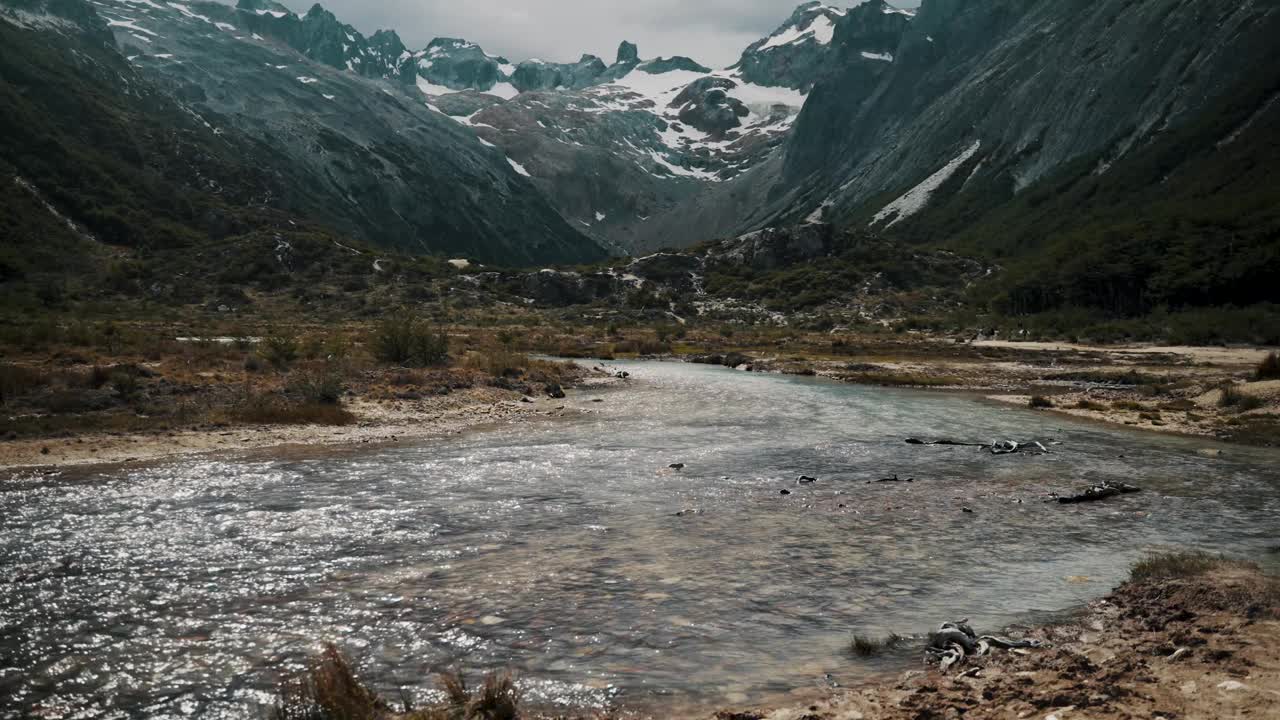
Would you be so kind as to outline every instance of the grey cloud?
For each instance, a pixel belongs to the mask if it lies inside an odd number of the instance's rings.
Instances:
[[[395,29],[410,48],[422,48],[434,37],[460,37],[481,44],[487,52],[517,61],[534,57],[557,61],[575,60],[583,53],[597,54],[610,62],[621,40],[637,42],[644,57],[688,55],[705,64],[724,66],[735,61],[743,48],[772,31],[790,15],[800,0],[326,0],[320,4],[367,35],[380,28]],[[285,0],[284,4],[303,13],[313,4],[304,0]],[[895,3],[908,8],[919,4],[918,0]],[[857,3],[845,0],[832,3],[845,6]]]

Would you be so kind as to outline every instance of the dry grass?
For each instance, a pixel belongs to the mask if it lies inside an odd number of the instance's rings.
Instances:
[[[519,377],[531,362],[530,358],[522,353],[499,347],[493,347],[468,353],[461,362],[462,367],[479,371],[495,377]]]
[[[875,385],[891,387],[952,387],[964,385],[964,381],[960,378],[952,376],[935,376],[918,373],[866,372],[845,376],[841,378],[847,381],[860,384]]]
[[[855,634],[850,645],[850,652],[857,657],[866,658],[879,656],[885,652],[901,646],[905,639],[897,634],[891,634],[884,638],[878,639]]]
[[[1259,381],[1272,380],[1280,379],[1280,355],[1276,352],[1270,352],[1258,365],[1255,372],[1255,379]]]
[[[1082,399],[1073,406],[1075,409],[1093,411],[1103,411],[1107,409],[1104,404],[1087,399]]]
[[[613,353],[619,355],[652,356],[672,354],[672,343],[655,338],[642,337],[640,338],[629,338],[613,344]]]
[[[391,715],[391,707],[362,683],[356,676],[348,661],[334,645],[328,645],[306,673],[281,685],[273,715],[274,720],[375,720]]]
[[[1131,568],[1130,579],[1136,582],[1144,582],[1167,579],[1196,577],[1218,569],[1235,568],[1257,570],[1257,566],[1251,563],[1227,559],[1221,556],[1198,551],[1183,551],[1185,552],[1152,553],[1135,563]]]
[[[468,689],[465,679],[460,673],[445,673],[441,677],[441,683],[448,701],[449,709],[467,720],[517,720],[520,716],[519,707],[523,696],[510,673],[495,673],[487,675],[478,691]]]
[[[25,395],[47,386],[52,382],[50,375],[40,368],[10,363],[0,363],[0,406],[10,401],[14,398]]]
[[[1246,412],[1264,407],[1266,402],[1258,397],[1241,392],[1239,388],[1230,383],[1222,386],[1218,406],[1225,409],[1232,409],[1239,412]]]
[[[446,701],[440,705],[415,710],[407,699],[401,708],[395,708],[360,680],[341,651],[331,644],[326,646],[308,670],[300,676],[280,685],[272,720],[519,720],[522,695],[509,672],[489,674],[478,689],[468,688],[465,678],[459,673],[441,674],[440,683]]]
[[[1167,378],[1141,373],[1135,370],[1120,373],[1101,370],[1085,370],[1053,374],[1045,376],[1043,380],[1088,383],[1110,385],[1133,386],[1161,385],[1167,382]]]
[[[353,424],[356,420],[354,415],[338,404],[308,401],[296,402],[283,397],[268,395],[254,395],[244,400],[230,409],[228,413],[231,419],[241,423],[256,425],[310,425],[343,426]]]

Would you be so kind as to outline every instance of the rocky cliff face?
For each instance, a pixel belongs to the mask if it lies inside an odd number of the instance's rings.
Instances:
[[[808,200],[787,215],[797,219],[823,207],[822,217],[848,222],[870,220],[880,228],[899,224],[960,194],[979,193],[995,199],[1010,198],[1075,160],[1091,158],[1098,174],[1222,100],[1234,82],[1265,67],[1275,70],[1274,39],[1280,31],[1280,9],[1275,4],[1225,0],[1128,2],[1108,0],[926,0],[900,39],[888,69],[874,77],[846,59],[839,74],[815,88],[788,146],[780,183],[812,187]]]
[[[330,70],[387,84],[384,89],[457,124],[460,132],[473,135],[490,162],[499,162],[539,190],[569,225],[617,254],[694,241],[687,233],[673,235],[659,228],[665,215],[761,164],[773,161],[789,134],[818,70],[829,67],[835,25],[846,17],[846,11],[816,3],[803,5],[775,34],[754,44],[735,67],[716,71],[687,56],[644,59],[635,43],[622,43],[612,64],[589,54],[572,63],[553,63],[535,59],[514,63],[462,38],[438,38],[419,51],[408,49],[393,30],[366,37],[317,4],[301,16],[270,0],[240,0],[234,8],[216,3],[180,2],[155,7],[130,0],[106,0],[101,7],[128,20],[173,22],[186,42],[203,43],[198,31],[212,27],[237,41],[220,47],[243,51],[236,42],[293,52]],[[312,123],[311,107],[264,100],[260,88],[248,84],[241,98],[232,88],[247,79],[216,58],[205,67],[218,68],[197,82],[180,60],[160,63],[151,35],[120,25],[115,32],[135,58],[182,97],[236,113],[236,117],[266,114],[275,122],[283,122],[292,108],[301,124]],[[333,142],[362,146],[367,138],[351,134],[361,114],[341,93],[323,91],[320,96],[350,115],[344,127],[328,127]],[[347,186],[375,182],[356,164],[325,170],[325,176]],[[314,86],[323,80],[321,72],[297,68],[296,81]],[[260,67],[293,66],[278,58],[262,57]],[[213,44],[198,51],[215,53]],[[394,212],[389,225],[400,225]]]
[[[214,125],[233,127],[286,148],[306,170],[303,184],[341,197],[343,227],[366,236],[374,232],[398,245],[462,253],[477,232],[559,245],[580,232],[614,253],[640,253],[781,225],[823,221],[872,228],[920,240],[937,239],[929,218],[949,212],[962,222],[1006,204],[1076,162],[1102,175],[1230,95],[1231,80],[1276,69],[1277,7],[1255,0],[926,0],[916,13],[874,0],[846,9],[809,1],[769,36],[751,45],[731,68],[711,69],[686,56],[645,59],[636,44],[622,43],[612,63],[587,54],[575,62],[508,61],[464,39],[439,38],[415,52],[390,30],[366,37],[317,5],[301,16],[270,0],[241,0],[235,8],[215,2],[102,0],[96,4],[111,25],[96,32],[113,35],[138,68]],[[80,0],[3,0],[12,17],[37,18],[44,8]],[[446,206],[475,218],[451,218]]]
[[[935,212],[952,209],[960,221],[1004,204],[1073,163],[1088,162],[1096,173],[1105,173],[1157,139],[1228,99],[1236,82],[1279,67],[1272,40],[1280,30],[1280,7],[1261,2],[1158,0],[1137,4],[1119,0],[925,0],[914,17],[878,2],[862,4],[834,23],[832,73],[816,82],[783,149],[726,186],[713,188],[670,212],[655,229],[662,234],[685,233],[688,240],[740,233],[768,225],[825,221],[866,226],[935,241],[946,238],[913,229]]]
[[[572,228],[506,158],[480,143],[472,132],[425,106],[368,80],[358,67],[380,76],[392,66],[379,62],[375,47],[400,50],[399,42],[385,33],[371,44],[316,7],[302,19],[267,3],[247,2],[237,9],[214,3],[143,3],[127,0],[103,0],[91,6],[78,0],[47,0],[42,10],[48,15],[67,5],[73,13],[49,16],[101,18],[89,31],[100,35],[103,20],[120,52],[138,81],[163,90],[214,134],[236,135],[272,148],[272,155],[246,156],[244,163],[262,163],[261,171],[289,180],[259,203],[309,213],[311,219],[375,245],[409,251],[465,255],[494,262],[538,263],[591,261],[604,255],[600,246]],[[33,17],[30,0],[4,0],[5,17]],[[65,27],[50,20],[43,26],[27,21],[33,32],[65,32]]]
[[[749,46],[734,67],[744,80],[765,85],[780,85],[806,91],[834,70],[834,57],[839,44],[833,44],[838,24],[846,21],[849,11],[814,0],[798,7],[789,19],[769,36]],[[905,11],[889,11],[880,3],[871,3],[854,11],[862,13],[872,8],[876,14],[897,15],[900,19],[910,17]]]

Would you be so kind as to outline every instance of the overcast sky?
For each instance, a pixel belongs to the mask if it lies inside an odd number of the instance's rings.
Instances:
[[[574,61],[583,53],[595,54],[612,63],[619,43],[624,39],[638,43],[643,58],[681,54],[716,67],[732,64],[746,46],[771,32],[787,18],[802,0],[320,0],[322,5],[366,35],[380,28],[395,29],[411,49],[422,49],[433,37],[461,37],[482,45],[489,54],[502,55],[515,62],[535,57],[553,61]],[[286,6],[304,14],[315,0],[282,0]],[[831,4],[846,7],[858,4],[858,0],[834,0]],[[903,7],[919,6],[919,0],[891,3]]]

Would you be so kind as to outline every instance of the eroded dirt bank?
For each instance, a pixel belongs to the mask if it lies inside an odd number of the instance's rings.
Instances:
[[[761,711],[739,710],[717,713],[717,720],[922,720],[928,718],[1042,718],[1046,720],[1157,718],[1172,720],[1280,717],[1280,583],[1249,566],[1216,563],[1209,569],[1172,566],[1171,575],[1189,572],[1188,576],[1157,576],[1125,584],[1105,598],[1092,603],[1073,623],[1034,629],[1026,636],[1044,641],[1047,648],[996,652],[942,672],[935,668],[907,671],[895,682],[842,691],[808,706]]]

